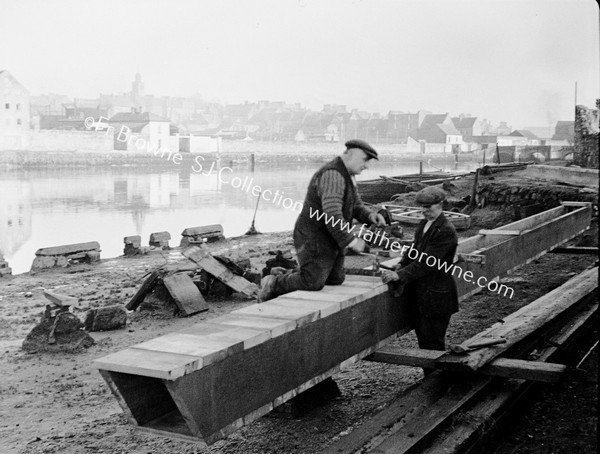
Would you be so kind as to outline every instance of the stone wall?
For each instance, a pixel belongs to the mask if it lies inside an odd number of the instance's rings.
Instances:
[[[551,185],[547,183],[525,183],[517,184],[513,183],[485,182],[479,185],[477,192],[480,205],[484,206],[491,205],[509,207],[513,207],[516,205],[539,205],[540,211],[550,209],[559,206],[561,201],[593,202],[596,206],[598,202],[598,195],[597,191],[584,190],[574,187],[555,185]]]
[[[596,102],[596,109],[591,109],[580,105],[576,106],[575,121],[574,158],[574,164],[588,168],[599,168],[599,139],[600,141],[599,126],[600,98]]]

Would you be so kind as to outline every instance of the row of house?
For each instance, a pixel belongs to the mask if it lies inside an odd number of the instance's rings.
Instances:
[[[84,119],[89,117],[109,119],[110,126],[132,125],[131,131],[139,135],[144,129],[161,132],[147,133],[147,137],[161,135],[161,143],[165,143],[164,134],[177,134],[235,139],[302,142],[309,141],[336,142],[359,138],[375,143],[394,143],[423,142],[444,145],[453,150],[464,144],[496,143],[500,145],[540,144],[541,140],[528,130],[513,131],[505,122],[494,128],[489,121],[467,114],[452,117],[449,113],[438,114],[425,111],[411,112],[390,111],[384,115],[354,109],[350,110],[344,105],[326,104],[320,112],[311,111],[298,104],[264,101],[227,105],[206,102],[199,96],[187,98],[159,97],[145,93],[141,75],[136,73],[130,92],[118,95],[102,94],[96,99],[69,98],[61,95],[30,96],[26,89],[7,71],[0,72],[0,115],[0,128],[11,133],[33,129],[70,130],[86,130]],[[556,126],[553,139],[570,143],[574,134],[574,122],[559,121]]]

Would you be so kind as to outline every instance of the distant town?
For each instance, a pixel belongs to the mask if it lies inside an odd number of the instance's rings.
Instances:
[[[456,153],[497,146],[571,146],[574,140],[574,121],[559,121],[552,127],[513,130],[506,121],[494,126],[484,118],[469,114],[438,113],[425,111],[405,112],[391,110],[385,114],[368,112],[338,104],[327,104],[318,112],[283,101],[259,101],[225,105],[206,101],[199,96],[182,97],[158,96],[145,93],[141,74],[135,75],[129,92],[118,94],[101,94],[95,99],[72,98],[66,95],[50,94],[34,96],[8,70],[1,70],[0,76],[0,150],[68,148],[69,140],[78,146],[98,151],[109,148],[132,151],[131,140],[116,140],[120,130],[134,137],[142,137],[149,146],[158,147],[173,146],[175,136],[177,151],[194,151],[194,145],[201,137],[226,140],[297,142],[342,142],[354,138],[360,138],[375,144],[402,144],[413,150],[431,150]],[[110,129],[112,137],[93,140],[84,135]],[[57,140],[55,135],[64,131],[66,141]],[[96,119],[93,125],[85,122],[90,118]]]

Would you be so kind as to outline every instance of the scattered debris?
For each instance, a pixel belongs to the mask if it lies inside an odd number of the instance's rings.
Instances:
[[[202,244],[193,246],[182,252],[184,256],[196,263],[202,268],[219,280],[233,289],[250,297],[255,298],[258,293],[258,286],[242,277],[234,274],[231,270],[214,258],[206,246]]]
[[[274,268],[282,268],[288,270],[295,269],[298,265],[296,260],[294,260],[290,251],[288,250],[284,251],[279,250],[275,251],[269,251],[269,255],[275,255],[275,258],[266,261],[265,266],[262,271],[262,277],[269,275]]]
[[[39,352],[72,352],[82,348],[87,348],[95,343],[93,339],[82,329],[83,325],[77,316],[69,312],[69,306],[59,306],[58,309],[54,309],[48,304],[39,324],[35,326],[27,336],[23,342],[22,347],[25,351],[32,353]]]

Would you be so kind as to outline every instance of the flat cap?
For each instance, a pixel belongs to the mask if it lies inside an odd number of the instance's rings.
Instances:
[[[363,150],[370,158],[374,159],[378,159],[378,155],[375,149],[366,142],[362,140],[358,139],[353,139],[346,142],[345,145],[347,149],[356,148]]]
[[[430,186],[420,190],[417,194],[416,199],[416,203],[420,205],[429,205],[436,204],[441,202],[445,199],[446,195],[442,189],[435,187]]]

